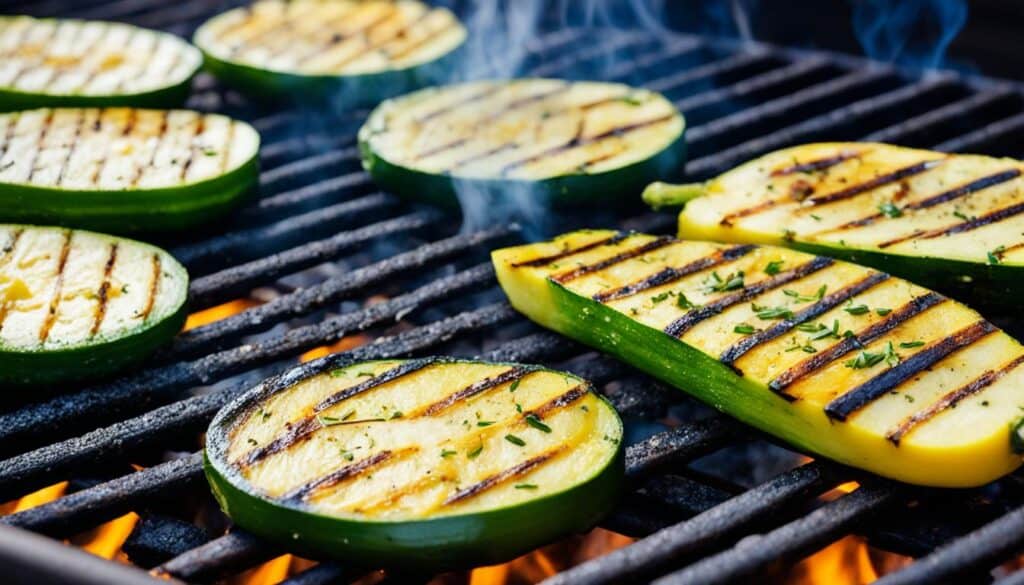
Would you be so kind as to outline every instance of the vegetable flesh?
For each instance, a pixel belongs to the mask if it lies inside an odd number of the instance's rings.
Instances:
[[[186,98],[189,81],[203,63],[200,52],[173,35],[112,22],[31,18],[27,16],[0,17],[0,111],[45,106],[175,105]]]
[[[985,289],[992,298],[1018,295],[1022,290],[1019,268],[1024,265],[1024,166],[1017,160],[973,155],[954,155],[874,143],[824,143],[794,147],[765,155],[702,185],[703,195],[688,202],[679,217],[679,237],[720,241],[779,244],[848,258],[949,291]]]
[[[684,120],[672,103],[659,94],[615,83],[573,82],[551,79],[521,79],[517,80],[473,82],[423,90],[385,102],[375,109],[359,134],[365,166],[379,183],[404,195],[453,202],[458,185],[452,180],[482,188],[535,190],[538,196],[549,195],[557,201],[586,201],[620,195],[623,188],[636,188],[652,179],[673,174],[684,158]]]
[[[256,181],[256,155],[260,138],[250,125],[219,115],[180,110],[151,110],[128,108],[56,108],[0,114],[0,201],[5,202],[1,215],[5,220],[61,223],[69,225],[109,228],[117,231],[181,228],[223,212],[253,188]]]
[[[1011,449],[1010,430],[1024,404],[1019,390],[1024,380],[1024,348],[968,308],[921,287],[861,266],[782,248],[686,241],[635,234],[594,231],[568,234],[553,241],[496,251],[493,256],[501,284],[515,307],[539,323],[607,351],[741,419],[810,451],[902,481],[935,486],[968,486],[986,483],[1018,467],[1021,458]]]
[[[249,90],[301,93],[311,90],[340,90],[346,87],[327,83],[347,79],[356,83],[347,87],[369,101],[410,90],[429,80],[431,71],[426,70],[459,47],[466,38],[466,30],[450,10],[410,0],[388,1],[261,0],[250,7],[234,9],[217,16],[199,28],[194,41],[207,55],[208,63],[216,74]],[[356,97],[341,91],[337,97],[347,100]]]
[[[188,280],[185,270],[167,253],[153,246],[85,231],[0,224],[0,364],[0,384],[22,384],[101,376],[139,359],[174,335],[183,323]]]
[[[445,566],[507,558],[569,531],[585,529],[604,513],[613,500],[621,466],[621,424],[612,408],[592,392],[588,383],[576,377],[531,366],[429,359],[362,363],[317,374],[253,400],[233,413],[222,414],[210,429],[219,429],[208,451],[210,477],[227,512],[252,531],[266,530],[267,513],[288,519],[286,531],[297,533],[297,545],[322,550],[344,537],[345,548],[325,551],[336,556],[382,555],[381,561]],[[575,512],[559,511],[552,502],[589,496],[590,504]],[[521,525],[500,525],[509,514],[522,517]],[[261,511],[244,502],[243,492],[256,501]],[[382,534],[390,534],[388,546],[374,540]],[[311,515],[319,519],[323,529],[307,522]],[[452,530],[472,528],[454,537]]]

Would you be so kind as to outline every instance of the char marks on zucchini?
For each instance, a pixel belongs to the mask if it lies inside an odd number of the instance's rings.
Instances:
[[[1011,452],[1007,429],[1022,404],[1016,391],[1024,381],[1024,347],[970,309],[930,290],[865,267],[784,248],[689,241],[634,234],[608,245],[615,232],[581,231],[549,241],[496,251],[493,255],[499,279],[514,305],[541,323],[613,353],[760,427],[843,461],[907,480],[938,485],[963,485],[991,479],[991,470],[967,481],[939,462],[946,445],[956,458],[976,447],[1001,462],[992,468],[1007,469],[1020,463]],[[870,454],[898,445],[907,463],[907,469]],[[579,277],[564,280],[565,265],[576,265]]]
[[[500,502],[517,501],[558,492],[586,477],[565,477],[558,467],[563,460],[577,469],[605,466],[618,449],[622,431],[611,408],[594,394],[589,384],[573,376],[536,367],[432,358],[403,361],[369,362],[319,374],[252,403],[238,418],[229,434],[226,461],[268,499],[331,515],[412,519],[493,508]],[[535,489],[519,490],[512,483],[527,479]]]
[[[311,76],[340,76],[369,74],[406,69],[440,58],[461,45],[467,33],[451,11],[412,0],[340,0],[329,2],[318,0],[259,0],[249,7],[230,10],[210,20],[199,29],[195,37],[196,44],[215,58],[231,63],[269,71]]]
[[[70,98],[97,98],[141,95],[171,88],[186,83],[203,64],[200,52],[175,36],[119,23],[74,20],[36,19],[26,16],[0,17],[0,60],[5,64],[0,73],[0,94],[5,91],[30,96]]]

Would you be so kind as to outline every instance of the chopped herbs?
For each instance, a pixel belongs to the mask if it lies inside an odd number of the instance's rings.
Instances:
[[[520,483],[522,484],[517,484],[513,487],[516,489],[530,490],[534,490],[538,488],[537,484],[524,483]]]
[[[745,323],[741,323],[734,327],[734,332],[741,334],[752,334],[757,330],[753,326]]]
[[[321,426],[326,427],[339,425],[356,424],[372,422],[381,422],[389,419],[386,419],[381,417],[355,420],[347,420],[354,414],[354,410],[343,417],[333,417],[320,414],[316,417]],[[397,416],[401,416],[400,412]]]
[[[522,413],[523,411],[522,405],[519,403],[515,403],[515,406],[518,413]]]
[[[764,320],[769,320],[788,319],[794,316],[793,312],[787,308],[783,307],[764,307],[753,304],[752,309],[758,318]]]
[[[698,306],[688,300],[684,293],[678,293],[676,299],[676,303],[677,307],[686,310],[694,309]]]
[[[863,315],[869,313],[870,309],[867,305],[863,304],[857,305],[853,305],[851,299],[843,310],[852,315]]]
[[[856,357],[845,362],[846,367],[853,369],[864,369],[872,367],[885,359],[885,355],[881,353],[873,353],[862,350]]]
[[[838,320],[834,320],[831,328],[823,325],[819,330],[808,338],[812,341],[814,341],[833,337],[836,338],[840,337]],[[852,336],[852,332],[849,332]]]
[[[390,418],[391,420],[395,419],[400,418],[404,415],[401,411],[395,411],[391,416]]]
[[[346,450],[342,450],[341,453],[341,457],[345,459],[347,461],[353,461],[355,455],[351,452]]]
[[[517,380],[513,381],[509,388],[510,393],[511,392],[515,392],[518,388],[521,382],[521,379],[515,379]]]
[[[797,328],[799,331],[811,333],[817,332],[828,328],[822,324],[818,323],[803,323],[797,326]]]
[[[987,252],[988,263],[993,265],[1002,263],[1002,256],[1006,249],[1005,246],[1001,245],[991,251]]]
[[[908,403],[912,403],[915,402],[915,398],[912,396],[908,394],[904,394],[904,398]]]
[[[504,438],[509,442],[513,444],[521,447],[526,445],[525,441],[517,436],[510,434],[506,434]]]
[[[882,316],[888,315],[888,314],[892,312],[892,309],[888,308],[876,308],[875,311],[877,315]]]
[[[886,202],[879,205],[878,208],[881,213],[890,218],[897,218],[902,216],[903,214],[902,210],[892,202]]]
[[[796,302],[816,302],[821,300],[824,296],[827,290],[827,285],[822,285],[815,293],[814,295],[804,295],[796,291],[789,289],[784,289],[783,293],[788,296],[794,298]]]
[[[744,284],[744,272],[742,271],[729,275],[723,279],[716,271],[713,271],[709,277],[704,281],[705,293],[720,292],[724,292],[743,288]]]
[[[479,456],[482,452],[484,447],[482,441],[476,448],[472,450],[467,453],[467,459],[474,459]]]
[[[525,419],[527,423],[532,427],[546,433],[552,432],[551,427],[542,422],[535,414],[531,413],[531,414],[526,415]]]
[[[643,104],[644,102],[643,100],[635,96],[631,95],[626,95],[619,98],[618,97],[618,101],[631,106],[638,106]]]
[[[457,454],[457,451],[445,449],[443,449],[440,454],[441,459],[442,458],[448,458]]]
[[[907,342],[902,342],[898,345],[902,348],[908,349],[913,348],[924,346],[926,342],[919,340]]]
[[[784,264],[784,260],[775,260],[768,263],[764,269],[764,273],[771,276],[778,274],[781,270]]]
[[[669,298],[670,294],[668,291],[652,296],[650,300],[653,304],[657,304]]]
[[[477,424],[478,427],[487,427],[492,425],[495,424],[495,421],[478,421]]]

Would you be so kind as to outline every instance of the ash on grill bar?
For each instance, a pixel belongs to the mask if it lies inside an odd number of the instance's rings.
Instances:
[[[492,585],[531,583],[1024,583],[1024,394],[1017,297],[1024,246],[1024,84],[940,68],[925,71],[842,54],[677,32],[678,14],[643,1],[556,9],[539,2],[319,1],[0,0],[0,502],[0,551],[4,583],[133,584],[169,582],[246,584],[409,583]],[[680,213],[645,208],[648,202],[684,206]]]

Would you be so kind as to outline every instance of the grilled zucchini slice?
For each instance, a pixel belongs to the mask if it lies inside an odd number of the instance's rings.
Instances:
[[[379,184],[400,195],[451,207],[457,206],[456,188],[462,184],[472,196],[528,196],[563,204],[584,204],[602,200],[621,201],[624,192],[634,191],[655,178],[673,177],[685,159],[684,118],[672,104],[660,94],[615,83],[573,82],[551,79],[523,79],[506,81],[484,81],[427,89],[385,102],[375,109],[358,134],[364,166]]]
[[[37,19],[26,16],[0,17],[0,111],[45,107],[87,107],[122,106],[173,107],[184,102],[189,92],[191,79],[202,66],[202,54],[177,36],[120,23],[63,19]]]
[[[166,252],[148,244],[85,231],[17,225],[0,225],[0,386],[22,386],[99,378],[139,362],[175,335],[184,323],[188,280],[186,270]]]
[[[568,533],[590,528],[615,502],[624,472],[622,425],[614,409],[581,378],[533,366],[436,358],[355,363],[334,355],[264,383],[220,411],[207,434],[206,473],[218,502],[235,522],[255,534],[284,543],[298,551],[374,565],[432,570],[504,561]]]
[[[952,294],[965,294],[988,304],[1014,303],[1024,292],[1024,164],[1016,160],[973,155],[954,155],[874,143],[825,143],[793,147],[763,156],[701,185],[652,185],[644,196],[652,203],[686,202],[679,218],[679,237],[730,242],[778,244],[846,259],[882,269]]]
[[[0,114],[0,221],[56,224],[114,232],[161,231],[186,228],[223,214],[254,189],[258,179],[257,156],[259,136],[250,125],[220,115],[181,110],[58,108]]]
[[[193,42],[205,53],[207,68],[223,81],[254,95],[298,98],[325,97],[351,104],[374,104],[387,97],[398,95],[443,79],[454,54],[466,39],[466,30],[450,10],[410,0],[261,0],[248,7],[236,8],[212,18],[196,31]]]
[[[1013,450],[1014,426],[1024,409],[1024,347],[969,308],[915,284],[857,265],[780,247],[720,244],[605,231],[570,232],[551,241],[500,250],[492,253],[499,280],[515,307],[536,322],[612,354],[727,413],[803,449],[901,481],[932,486],[971,486],[984,484],[1020,466],[1021,456]]]

